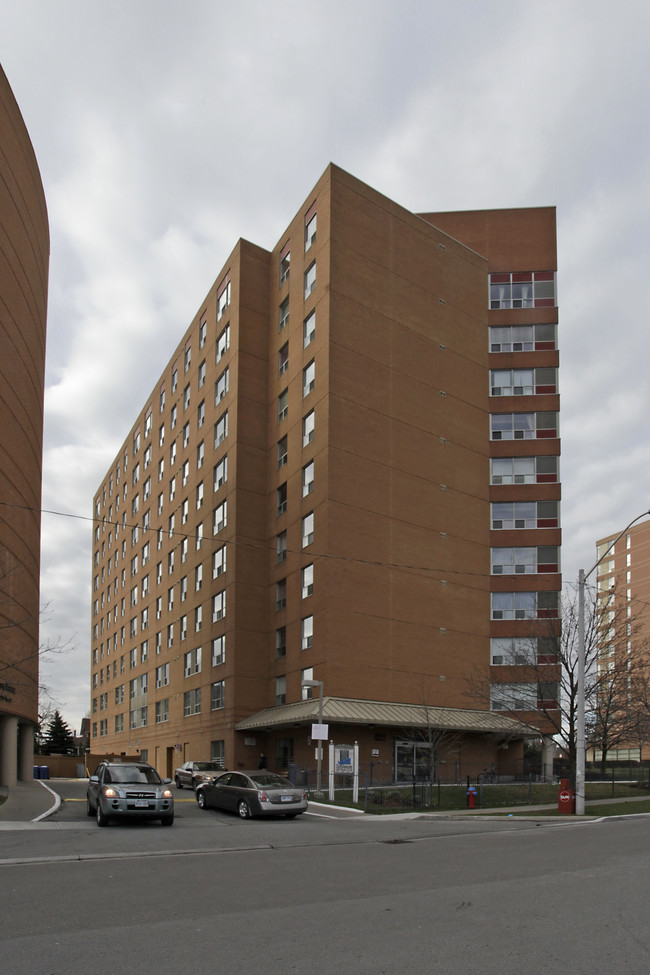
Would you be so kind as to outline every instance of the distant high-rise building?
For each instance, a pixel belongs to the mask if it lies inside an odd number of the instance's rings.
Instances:
[[[0,783],[10,786],[33,775],[33,736],[38,720],[40,528],[45,344],[49,248],[49,231],[45,199],[35,155],[20,112],[5,75],[0,68]]]
[[[604,757],[611,761],[640,761],[647,758],[650,750],[647,740],[650,725],[647,694],[648,680],[647,664],[650,641],[650,522],[644,521],[621,533],[617,532],[598,540],[596,580],[597,648],[587,647],[587,656],[595,648],[600,698],[588,757],[598,762]]]
[[[516,770],[526,732],[521,717],[549,735],[530,668],[531,633],[540,620],[558,619],[560,590],[559,453],[555,209],[414,215],[331,164],[271,252],[240,239],[169,362],[94,497],[91,750],[95,753],[142,753],[168,775],[184,760],[219,759],[229,768],[255,766],[262,751],[273,768],[314,765],[312,730],[321,702],[330,740],[359,744],[361,763],[381,763],[398,779],[432,771],[442,777],[458,777],[494,763],[501,772]]]

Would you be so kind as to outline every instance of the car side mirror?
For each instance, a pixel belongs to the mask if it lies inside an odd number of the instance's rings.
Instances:
[[[163,779],[163,783],[166,784],[170,784],[172,781],[173,780],[169,777],[167,777]]]
[[[96,775],[91,775],[89,779],[90,782],[97,782],[99,781],[99,777]]]

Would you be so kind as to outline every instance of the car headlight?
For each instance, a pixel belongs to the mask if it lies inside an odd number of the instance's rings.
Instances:
[[[103,793],[106,798],[119,798],[120,794],[116,788],[109,786],[104,788]]]
[[[164,789],[162,793],[162,797],[165,798],[171,798],[173,794],[171,790],[169,789]]]

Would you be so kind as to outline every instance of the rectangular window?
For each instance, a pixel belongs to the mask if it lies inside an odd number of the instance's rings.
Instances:
[[[304,273],[304,296],[305,300],[309,297],[314,290],[316,285],[316,263],[314,260]]]
[[[207,324],[206,320],[202,320],[200,324],[199,329],[199,348],[203,348],[206,342],[207,336]]]
[[[282,626],[275,630],[275,652],[276,658],[280,658],[286,656],[286,627]]]
[[[229,367],[226,367],[217,379],[215,383],[215,405],[218,405],[219,403],[225,396],[229,390]]]
[[[201,713],[201,689],[200,687],[184,693],[184,716],[188,716]]]
[[[214,427],[214,447],[216,448],[224,441],[228,434],[228,411],[224,411],[226,412],[219,418]]]
[[[275,683],[275,705],[286,704],[286,677],[284,675],[276,677]]]
[[[286,608],[286,594],[287,590],[286,583],[286,579],[281,579],[276,582],[275,587],[275,605],[276,611]]]
[[[202,606],[200,605],[197,607],[195,607],[194,614],[194,627],[195,633],[201,632],[202,626]]]
[[[309,495],[314,489],[314,461],[311,461],[302,468],[302,496],[305,497]]]
[[[156,689],[169,684],[169,663],[165,663],[155,668],[155,681]]]
[[[184,654],[184,677],[188,677],[201,672],[201,647],[198,647],[190,651],[189,651]]]
[[[227,567],[226,563],[227,559],[226,552],[226,545],[223,545],[213,553],[212,566],[212,575],[214,579],[225,573]]]
[[[169,717],[169,704],[168,699],[164,699],[155,703],[155,723],[162,723],[168,721]]]
[[[279,267],[280,273],[280,286],[289,279],[290,271],[290,248],[288,243],[283,248],[280,254],[280,263]]]
[[[228,277],[219,287],[217,290],[217,322],[219,322],[230,303],[231,299],[231,284]]]
[[[303,398],[307,396],[314,388],[315,384],[315,362],[313,359],[303,370]]]
[[[222,679],[221,681],[213,682],[211,686],[211,710],[214,710],[224,708],[225,704],[225,683]]]
[[[276,489],[276,514],[279,516],[285,513],[287,509],[287,483],[285,482]]]
[[[222,635],[212,640],[211,651],[211,665],[214,667],[223,664],[225,661],[225,635]]]
[[[306,547],[313,542],[314,534],[314,513],[311,512],[302,518],[302,548]]]
[[[302,700],[312,699],[313,697],[314,688],[310,686],[302,686],[304,681],[314,681],[314,676],[313,667],[310,667],[301,669],[301,694]]]
[[[216,345],[216,362],[218,363],[228,350],[230,347],[230,327],[228,323],[218,337]]]
[[[280,439],[277,444],[277,468],[279,469],[285,465],[286,465],[288,458],[288,439],[286,435]]]
[[[184,372],[187,373],[190,367],[191,363],[191,344],[188,339],[185,350],[184,357]]]
[[[226,590],[224,589],[212,597],[212,623],[217,622],[226,617]]]
[[[302,619],[301,624],[301,649],[305,650],[311,648],[313,644],[313,616],[309,616]]]
[[[315,414],[314,410],[312,410],[302,418],[302,444],[304,448],[313,440],[315,428]]]
[[[278,422],[280,422],[286,418],[288,414],[288,389],[284,389],[278,397],[278,405],[277,409],[278,417]]]
[[[203,567],[201,563],[195,567],[195,591],[200,591],[202,587],[203,575]]]
[[[213,510],[213,535],[217,534],[227,525],[227,501],[225,500]]]
[[[280,563],[286,560],[287,552],[287,534],[285,530],[276,536],[276,562]]]
[[[312,208],[307,213],[305,224],[305,252],[307,252],[316,241],[317,225],[317,215],[312,206]]]
[[[288,370],[289,364],[289,344],[287,341],[280,349],[278,353],[278,374],[281,375]]]
[[[315,337],[315,310],[313,310],[303,322],[303,347],[306,349]]]
[[[204,499],[204,485],[202,481],[196,486],[196,510],[200,509],[203,505]]]
[[[279,304],[278,317],[278,331],[280,332],[289,325],[289,298],[287,297]]]
[[[206,363],[204,359],[199,365],[198,374],[198,388],[201,389],[205,382],[206,376]]]
[[[314,567],[312,563],[302,568],[301,573],[301,595],[303,599],[312,595],[313,593]]]
[[[204,425],[205,419],[205,401],[203,400],[199,405],[197,409],[197,429],[200,429]]]
[[[224,455],[220,461],[215,466],[213,472],[213,491],[217,491],[227,480],[227,455]]]
[[[205,445],[203,440],[197,447],[197,469],[199,469],[203,466],[205,455]]]
[[[187,384],[184,390],[183,399],[183,406],[184,412],[189,407],[190,401],[190,386],[191,385]]]

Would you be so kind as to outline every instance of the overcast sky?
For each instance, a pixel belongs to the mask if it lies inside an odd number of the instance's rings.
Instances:
[[[650,251],[649,5],[646,0],[533,2],[529,0],[349,0],[264,2],[253,0],[122,0],[1,0],[0,58],[29,130],[46,192],[51,237],[43,488],[43,509],[80,517],[44,514],[42,525],[42,641],[69,643],[69,653],[43,659],[42,676],[68,723],[76,730],[89,707],[91,524],[92,497],[148,394],[239,236],[271,248],[330,160],[412,211],[556,205],[558,223],[562,422],[563,568],[566,583],[595,561],[594,540],[621,528],[650,506],[649,384],[650,328],[638,301]]]

